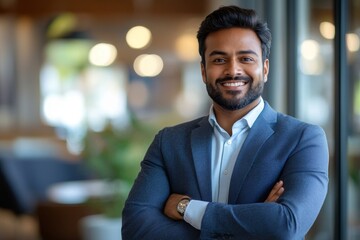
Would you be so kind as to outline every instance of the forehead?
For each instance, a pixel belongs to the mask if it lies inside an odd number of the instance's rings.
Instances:
[[[234,52],[245,51],[250,50],[254,52],[260,57],[262,53],[261,48],[261,43],[258,37],[254,31],[249,29],[241,28],[229,28],[227,29],[223,29],[212,33],[208,35],[205,41],[205,48],[206,46],[205,55],[208,56],[211,52],[216,51],[229,52]]]

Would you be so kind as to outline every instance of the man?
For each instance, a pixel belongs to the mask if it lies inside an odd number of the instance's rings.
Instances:
[[[316,219],[327,193],[328,177],[328,152],[325,134],[320,127],[301,122],[293,118],[274,111],[261,97],[265,83],[268,77],[271,34],[266,24],[260,21],[253,10],[243,9],[233,6],[222,7],[208,15],[202,23],[198,32],[199,50],[201,57],[201,68],[203,81],[213,102],[209,115],[180,125],[163,129],[156,136],[141,164],[142,168],[127,200],[123,213],[122,239],[257,239],[288,240],[303,239]]]

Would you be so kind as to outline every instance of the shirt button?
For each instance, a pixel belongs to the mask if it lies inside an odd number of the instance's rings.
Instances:
[[[227,142],[228,145],[231,145],[232,143],[231,139],[230,141],[229,139]]]

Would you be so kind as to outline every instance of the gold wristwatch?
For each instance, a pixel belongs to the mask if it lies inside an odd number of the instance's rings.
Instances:
[[[190,198],[189,197],[185,197],[181,199],[177,205],[177,212],[182,216],[184,216],[185,211],[190,201]]]

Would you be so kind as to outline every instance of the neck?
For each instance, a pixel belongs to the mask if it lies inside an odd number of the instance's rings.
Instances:
[[[254,108],[257,106],[260,101],[260,97],[255,100],[243,108],[236,110],[228,110],[215,103],[214,104],[214,112],[218,123],[231,137],[232,133],[232,127],[235,122],[242,118]]]

